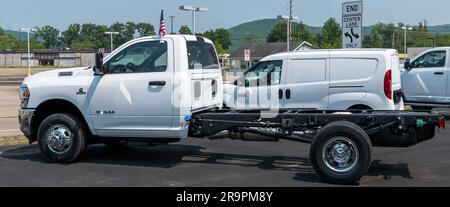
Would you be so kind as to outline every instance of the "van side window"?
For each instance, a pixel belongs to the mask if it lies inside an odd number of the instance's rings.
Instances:
[[[116,55],[108,61],[105,65],[106,69],[106,73],[132,73],[155,72],[163,72],[167,70],[167,42],[153,41],[147,41],[134,44],[123,50]]]
[[[187,41],[187,43],[188,61],[189,69],[219,69],[219,64],[215,50],[213,44],[208,43],[203,41]]]
[[[434,51],[425,54],[417,59],[412,63],[413,68],[428,68],[445,67],[446,59],[446,51]]]
[[[245,77],[245,81],[247,86],[274,85],[279,85],[281,81],[282,68],[283,62],[282,60],[278,60],[274,61],[267,61],[259,62],[247,71],[246,70]]]
[[[327,80],[326,75],[326,59],[293,59],[295,60],[291,60],[291,67],[290,65],[291,70],[289,72],[289,78],[291,83],[303,83],[323,81]]]

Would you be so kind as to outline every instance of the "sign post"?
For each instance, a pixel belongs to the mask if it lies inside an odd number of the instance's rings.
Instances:
[[[247,50],[244,50],[244,61],[248,62],[248,68],[252,67],[251,66],[251,51],[249,49],[245,49]]]
[[[362,27],[363,5],[363,1],[354,1],[352,2],[344,2],[342,5],[342,36],[343,40],[342,44],[343,48],[362,48],[362,41],[363,37],[362,32]]]

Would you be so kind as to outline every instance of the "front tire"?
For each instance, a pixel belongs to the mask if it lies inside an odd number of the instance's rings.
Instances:
[[[338,121],[330,124],[321,129],[316,136],[313,141],[310,148],[310,158],[313,166],[320,178],[326,182],[338,184],[352,184],[360,180],[360,179],[368,170],[371,164],[371,160],[372,148],[370,140],[367,134],[357,125],[353,123],[345,121]]]
[[[61,113],[51,115],[44,120],[39,127],[38,132],[38,141],[41,151],[51,162],[66,163],[71,163],[81,156],[85,149],[86,143],[86,132],[82,123],[78,118],[70,114]]]

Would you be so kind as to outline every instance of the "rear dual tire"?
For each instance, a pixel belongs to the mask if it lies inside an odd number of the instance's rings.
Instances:
[[[314,169],[322,180],[329,183],[340,184],[355,184],[369,169],[371,164],[372,148],[371,142],[365,131],[355,124],[347,121],[338,121],[330,124],[321,129],[316,136],[313,141],[310,148],[310,158]]]

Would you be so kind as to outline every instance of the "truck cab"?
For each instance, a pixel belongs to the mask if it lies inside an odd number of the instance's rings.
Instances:
[[[415,109],[422,109],[430,110],[434,107],[440,106],[444,106],[448,107],[450,104],[450,97],[448,80],[450,76],[449,69],[450,68],[449,61],[449,57],[450,47],[442,47],[426,50],[411,60],[406,62],[401,76],[404,89],[404,96],[407,103]]]
[[[65,138],[72,136],[81,136],[111,139],[118,138],[152,139],[154,138],[175,140],[187,137],[188,129],[184,124],[184,117],[192,113],[219,106],[223,103],[222,96],[222,79],[221,70],[213,43],[209,40],[201,37],[185,35],[169,35],[162,37],[145,37],[133,40],[121,46],[104,58],[96,60],[98,66],[49,71],[37,74],[25,79],[21,87],[21,108],[19,112],[19,118],[22,130],[31,143],[38,140],[44,142],[40,145],[54,153],[60,153],[69,148],[72,143],[65,142]]]

